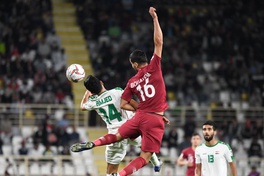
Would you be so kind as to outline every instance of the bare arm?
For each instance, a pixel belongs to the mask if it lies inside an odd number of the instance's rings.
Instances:
[[[130,104],[131,103],[121,98],[120,107],[122,109],[131,111],[135,111],[136,109]]]
[[[177,165],[181,166],[188,165],[186,163],[188,162],[185,160],[184,159],[182,155],[182,153],[177,160]]]
[[[156,13],[156,9],[152,7],[150,7],[149,10],[149,12],[153,19],[154,33],[154,52],[157,56],[161,57],[162,53],[163,41],[163,34],[159,23],[157,14]]]
[[[184,159],[182,155],[180,155],[180,156],[177,160],[177,165],[182,166],[186,165],[186,166],[190,167],[193,166],[193,163]]]
[[[201,163],[198,164],[196,164],[195,172],[195,176],[201,176],[201,166],[202,168]]]
[[[83,97],[80,105],[80,109],[83,111],[87,110],[86,109],[85,110],[84,105],[88,100],[88,98],[93,94],[89,91],[87,89]]]
[[[230,169],[232,174],[232,176],[237,176],[237,172],[235,163],[234,162],[230,162],[229,165],[230,165]]]
[[[135,110],[138,108],[138,102],[133,99],[131,99],[129,103]]]

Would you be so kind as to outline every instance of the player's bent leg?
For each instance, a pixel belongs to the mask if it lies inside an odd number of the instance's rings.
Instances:
[[[73,144],[70,148],[71,151],[74,152],[79,152],[92,149],[95,145],[94,144],[93,142],[85,142],[83,143],[79,143]]]
[[[152,155],[152,152],[147,152],[141,151],[140,157],[137,158],[131,161],[126,167],[122,169],[119,173],[120,176],[125,176],[133,174],[135,172],[146,165],[149,161]]]
[[[123,139],[119,133],[115,134],[107,134],[93,141],[93,143],[96,145],[94,146],[99,146],[106,145],[114,143]]]
[[[114,173],[117,173],[119,165],[120,164],[113,164],[107,163],[107,175],[105,176],[110,176]]]
[[[118,141],[122,140],[122,138],[120,134],[118,133],[116,134],[107,134],[92,142],[91,141],[82,143],[77,143],[72,145],[70,149],[73,152],[79,152],[92,149],[93,148],[97,146],[107,145]]]
[[[159,172],[163,163],[157,156],[156,153],[153,153],[150,159],[150,161],[154,167],[154,171],[157,172]]]

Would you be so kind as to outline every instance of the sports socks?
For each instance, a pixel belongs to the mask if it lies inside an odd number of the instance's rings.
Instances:
[[[147,164],[145,159],[141,158],[143,157],[139,157],[135,159],[130,162],[126,167],[122,169],[119,173],[120,176],[125,176],[133,174],[135,172]]]
[[[117,138],[115,134],[107,134],[103,136],[98,139],[97,139],[92,142],[96,145],[94,146],[98,146],[107,145],[113,143],[117,141]]]
[[[154,166],[160,166],[160,162],[156,154],[157,153],[153,153],[150,159],[151,164]]]

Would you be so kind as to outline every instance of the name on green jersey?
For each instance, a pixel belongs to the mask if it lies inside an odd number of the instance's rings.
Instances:
[[[96,101],[96,105],[99,106],[105,103],[112,101],[112,97],[110,96],[108,96],[104,98]]]

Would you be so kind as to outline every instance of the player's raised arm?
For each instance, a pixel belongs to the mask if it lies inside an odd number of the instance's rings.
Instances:
[[[152,7],[150,7],[149,10],[149,12],[153,19],[154,31],[154,52],[157,56],[161,57],[162,53],[163,41],[163,34],[159,23],[157,14],[156,13],[156,9]]]
[[[84,106],[84,105],[88,100],[88,98],[93,94],[88,90],[87,89],[83,97],[80,105],[80,109],[83,111],[85,111],[86,110]]]

